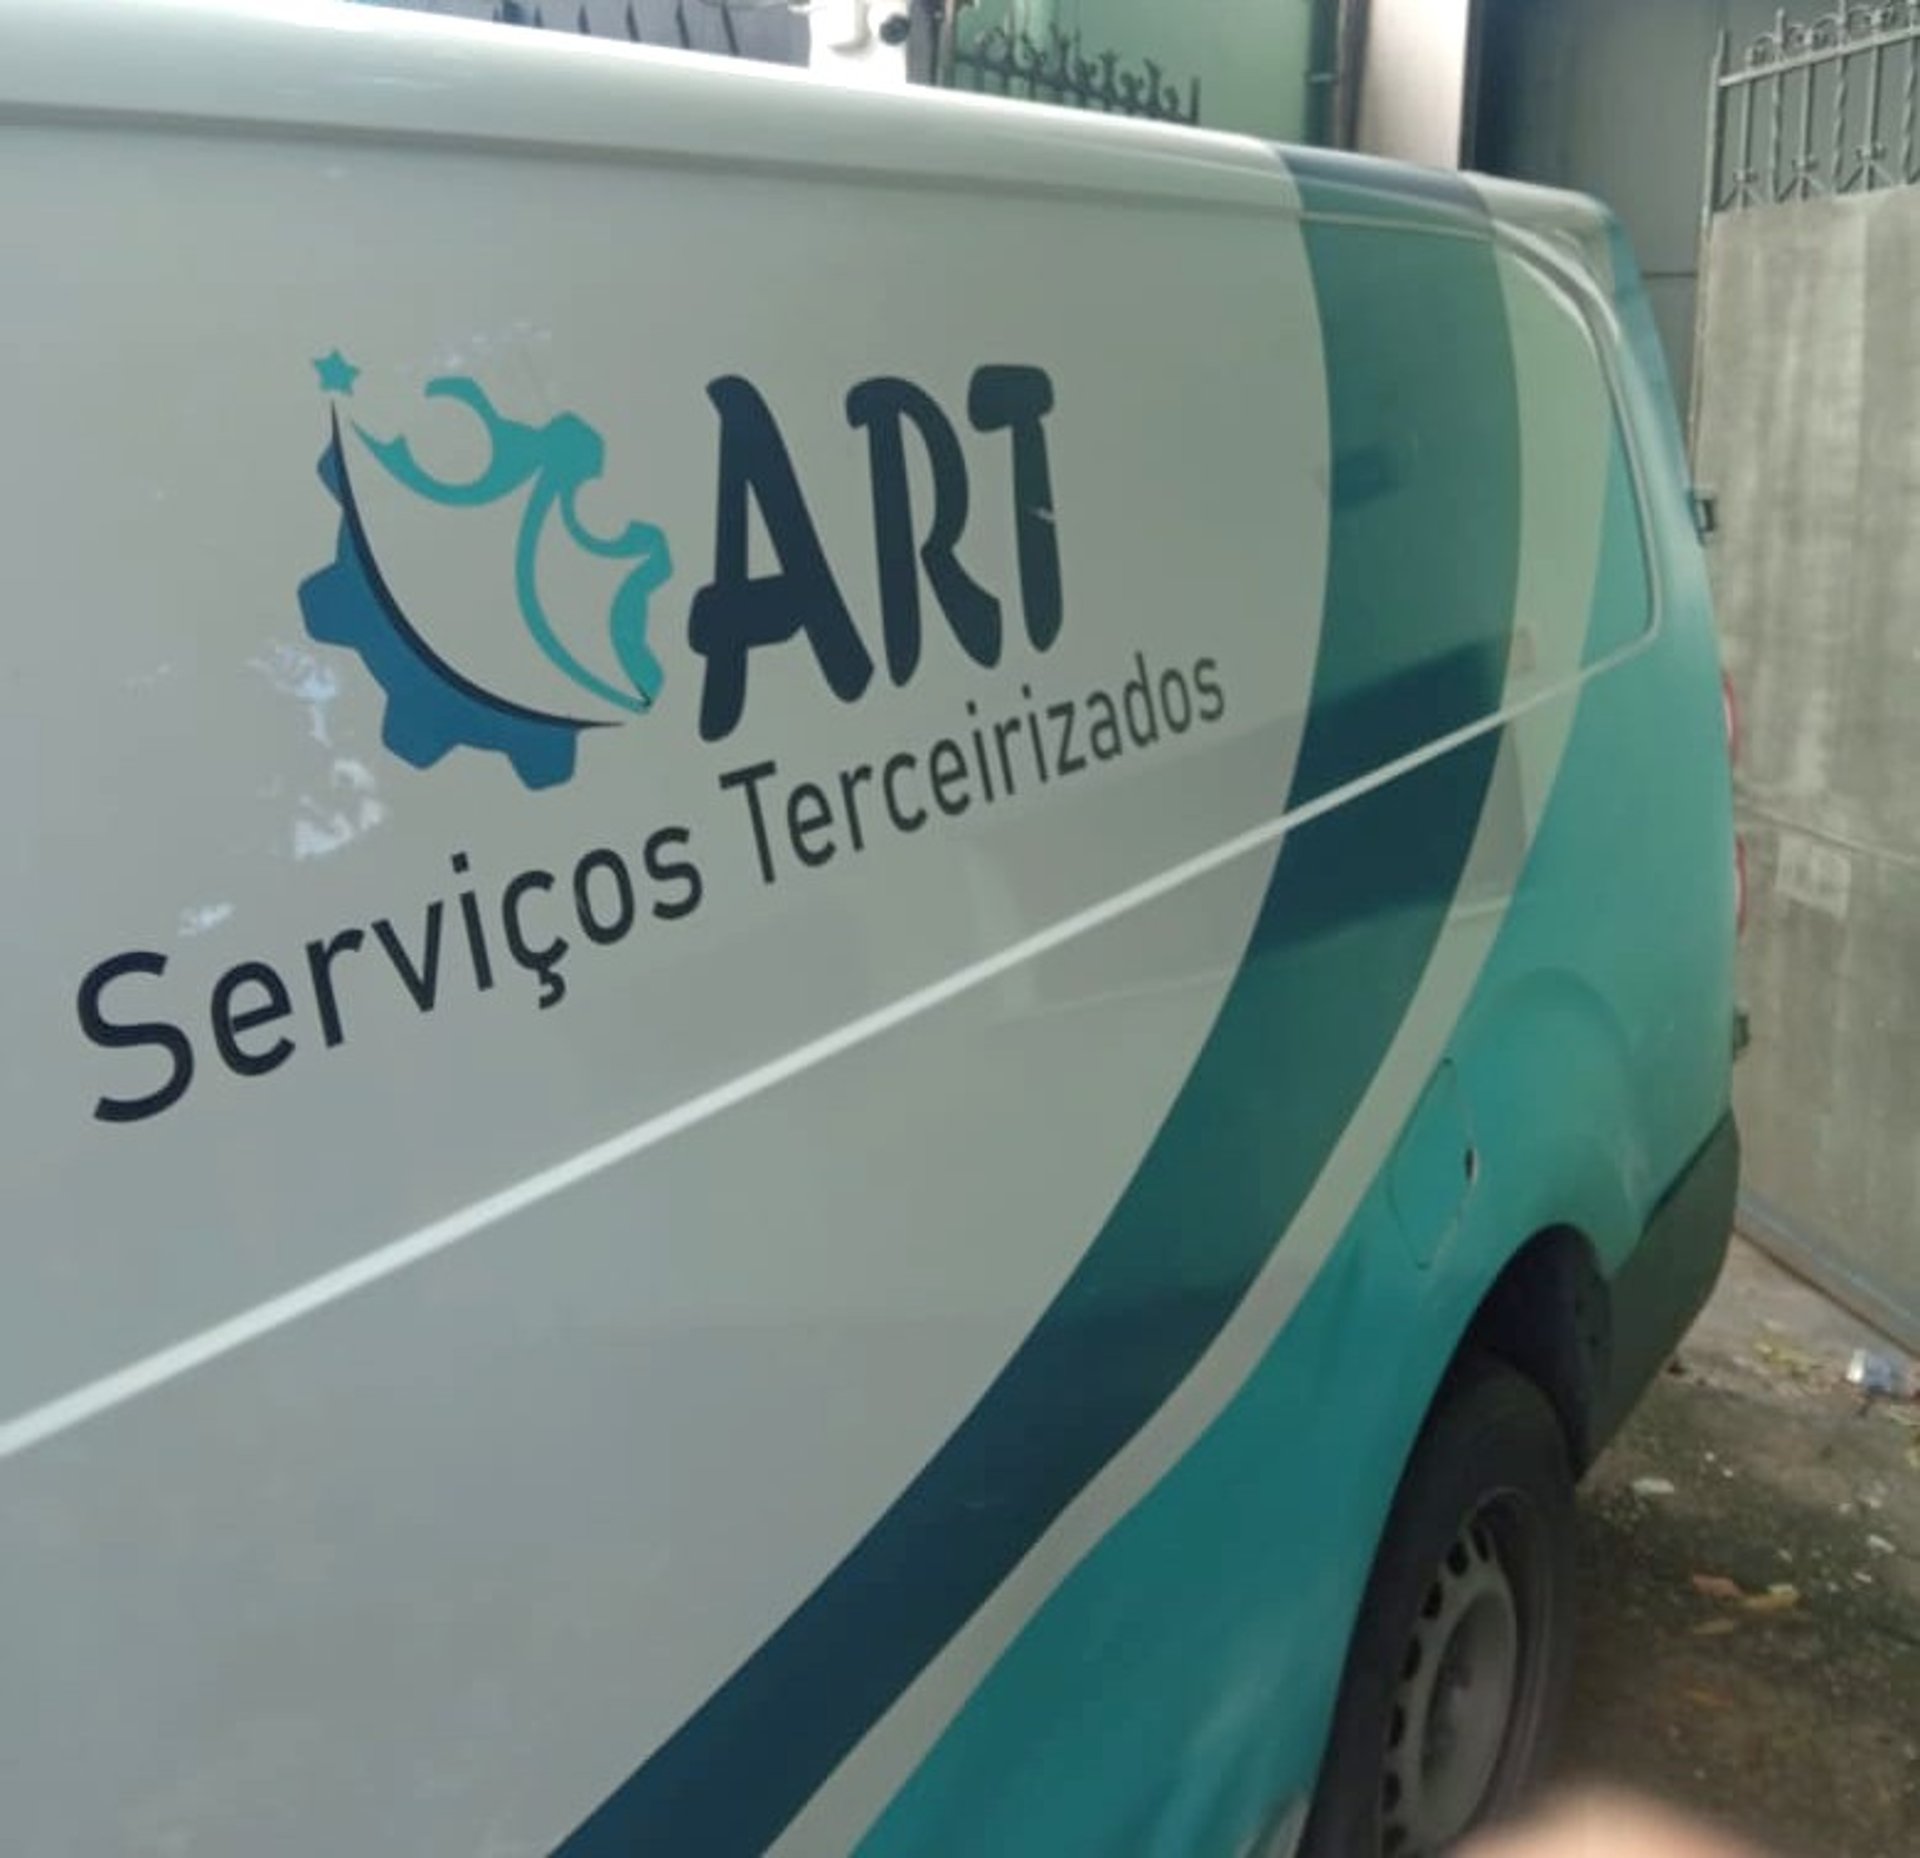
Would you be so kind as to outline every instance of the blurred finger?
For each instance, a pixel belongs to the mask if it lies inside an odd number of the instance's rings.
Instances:
[[[1753,1849],[1714,1830],[1651,1803],[1611,1794],[1583,1796],[1562,1802],[1529,1826],[1506,1829],[1471,1843],[1459,1858],[1761,1858]]]

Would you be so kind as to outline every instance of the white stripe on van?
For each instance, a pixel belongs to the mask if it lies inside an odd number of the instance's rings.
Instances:
[[[1543,689],[1521,704],[1504,708],[1369,774],[1246,831],[791,1051],[499,1191],[182,1339],[0,1422],[0,1461],[16,1456],[445,1250],[550,1196],[557,1194],[676,1135],[1209,874],[1275,844],[1289,831],[1338,808],[1463,744],[1553,703],[1609,665],[1592,666],[1558,689]],[[1641,649],[1641,641],[1609,663]]]

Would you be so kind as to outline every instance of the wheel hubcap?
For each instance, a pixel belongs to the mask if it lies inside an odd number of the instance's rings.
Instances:
[[[1381,1791],[1382,1858],[1423,1858],[1441,1851],[1468,1829],[1492,1782],[1508,1733],[1518,1686],[1521,1644],[1519,1608],[1485,1507],[1467,1519],[1435,1570],[1410,1637],[1393,1703]]]

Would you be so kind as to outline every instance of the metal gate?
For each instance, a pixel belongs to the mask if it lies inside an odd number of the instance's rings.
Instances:
[[[1799,23],[1780,11],[1773,30],[1757,37],[1732,64],[1725,35],[1718,42],[1712,86],[1706,214],[1919,182],[1920,0],[1895,0],[1891,4],[1857,5]]]
[[[963,25],[952,32],[943,83],[992,94],[1193,125],[1200,121],[1200,85],[1197,76],[1181,87],[1150,58],[1131,63],[1114,50],[1088,51],[1077,34],[1054,28],[1039,36],[1000,24],[971,33]]]
[[[1035,33],[1015,22],[993,19],[982,25],[974,0],[909,0],[907,75],[915,82],[1095,111],[1194,125],[1200,123],[1200,84],[1197,77],[1180,84],[1151,59],[1132,60],[1114,49],[1089,49],[1079,34],[1052,26]]]
[[[1920,317],[1920,0],[1776,22],[1735,54],[1723,40],[1712,71],[1694,401],[1695,470],[1719,510],[1712,562],[1722,635],[1745,722],[1735,781],[1751,898],[1742,973],[1754,1040],[1735,1077],[1748,1157],[1739,1218],[1749,1235],[1915,1348],[1920,1348]]]

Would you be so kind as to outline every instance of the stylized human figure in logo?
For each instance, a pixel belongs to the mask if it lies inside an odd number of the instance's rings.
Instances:
[[[649,708],[661,684],[660,666],[646,643],[648,598],[672,573],[667,540],[658,528],[635,520],[614,537],[595,536],[577,516],[576,496],[604,470],[604,445],[598,433],[577,415],[564,412],[540,428],[500,415],[480,385],[468,377],[440,377],[426,384],[426,397],[456,399],[476,412],[486,429],[493,454],[479,476],[465,484],[436,478],[418,464],[405,437],[379,441],[356,423],[355,429],[371,453],[398,482],[433,502],[458,508],[490,504],[530,484],[516,545],[516,590],[522,618],[546,658],[583,688],[620,707],[640,713]],[[632,693],[620,689],[584,665],[561,641],[544,609],[537,584],[537,557],[543,530],[556,509],[575,544],[600,558],[640,562],[624,579],[609,612],[609,634],[616,658],[632,683]]]
[[[427,500],[448,507],[481,507],[525,491],[515,550],[515,590],[520,616],[537,648],[573,683],[627,714],[645,714],[660,690],[663,672],[646,639],[649,598],[671,575],[671,555],[661,530],[634,520],[612,535],[597,534],[579,517],[577,497],[605,468],[600,434],[574,413],[562,413],[539,427],[502,416],[479,385],[468,377],[442,377],[427,383],[426,396],[455,399],[478,415],[489,439],[488,464],[470,482],[443,480],[419,465],[406,438],[378,439],[356,422],[351,427],[368,454],[400,485]],[[423,768],[461,744],[504,753],[525,785],[536,788],[559,784],[573,775],[579,734],[604,722],[538,711],[485,688],[440,657],[400,606],[378,564],[359,508],[336,403],[318,474],[342,510],[335,560],[301,585],[300,602],[308,632],[318,641],[352,647],[388,695],[382,738],[394,753]],[[556,511],[573,544],[600,559],[633,562],[610,603],[606,627],[614,656],[631,687],[626,689],[586,665],[563,641],[541,598],[537,573],[541,542]],[[359,371],[337,351],[314,364],[324,392],[350,397]]]

